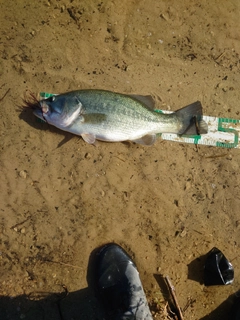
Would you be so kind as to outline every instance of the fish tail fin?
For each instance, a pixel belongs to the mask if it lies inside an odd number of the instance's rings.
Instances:
[[[176,115],[181,119],[183,125],[181,130],[178,134],[191,135],[198,135],[205,134],[208,132],[208,128],[207,124],[203,119],[202,106],[200,101],[197,101],[180,109],[176,111]]]

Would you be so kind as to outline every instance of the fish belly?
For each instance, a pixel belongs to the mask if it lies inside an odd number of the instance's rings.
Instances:
[[[149,120],[141,120],[134,118],[124,117],[122,114],[121,117],[115,117],[112,115],[108,115],[105,120],[101,121],[79,121],[74,123],[69,129],[69,131],[77,135],[88,134],[94,135],[96,139],[106,141],[117,141],[136,140],[146,135],[166,132],[177,133],[179,129],[177,125],[168,121],[157,121],[153,122]]]

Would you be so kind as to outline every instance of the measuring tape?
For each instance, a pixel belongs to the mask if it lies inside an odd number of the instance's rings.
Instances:
[[[201,135],[191,135],[193,136],[186,135],[182,135],[163,133],[158,135],[164,140],[168,140],[185,143],[199,144],[204,145],[220,147],[229,148],[240,148],[239,136],[240,132],[240,120],[231,119],[227,118],[222,118],[207,116],[203,116],[203,120],[207,123],[208,127],[208,133]],[[162,111],[164,113],[168,113],[170,112]]]
[[[220,118],[208,116],[203,116],[203,120],[207,123],[208,127],[208,133],[203,135],[181,135],[166,133],[159,133],[158,136],[162,138],[160,139],[174,141],[182,143],[186,143],[197,144],[220,147],[229,148],[240,148],[239,136],[240,132],[240,120],[225,118]],[[44,99],[56,95],[50,93],[40,92],[40,99]],[[159,110],[155,110],[156,112],[165,113],[171,113],[171,111]]]

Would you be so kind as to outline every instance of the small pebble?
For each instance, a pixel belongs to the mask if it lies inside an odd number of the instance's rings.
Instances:
[[[187,233],[186,229],[185,229],[181,232],[180,236],[182,237],[185,237]]]
[[[27,175],[26,171],[25,170],[21,170],[19,173],[19,176],[24,179],[26,179]]]
[[[85,156],[86,159],[91,159],[91,157],[92,157],[90,153],[86,153]]]
[[[191,187],[191,181],[187,181],[185,185],[185,190],[189,190]]]
[[[196,197],[196,198],[198,201],[202,201],[206,198],[205,194],[204,194],[200,191],[201,192],[197,192]]]

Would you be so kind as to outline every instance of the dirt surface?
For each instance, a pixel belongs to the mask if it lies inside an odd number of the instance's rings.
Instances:
[[[168,275],[174,284],[179,304],[184,311],[184,319],[228,319],[234,293],[240,289],[240,259],[239,255],[240,223],[239,213],[240,199],[239,150],[177,143],[158,140],[151,148],[129,143],[98,143],[96,147],[85,143],[82,139],[37,121],[30,110],[22,112],[18,108],[27,89],[36,94],[42,91],[57,93],[86,88],[100,88],[124,93],[151,94],[156,98],[158,108],[175,110],[196,100],[201,100],[206,115],[239,119],[240,83],[239,66],[240,41],[239,26],[240,1],[225,1],[155,1],[96,1],[58,0],[20,1],[0,1],[0,162],[1,168],[0,191],[0,319],[52,319],[56,320],[79,319],[104,319],[101,306],[95,297],[92,286],[89,258],[95,248],[109,242],[117,242],[132,256],[137,265],[155,319],[168,319],[165,307],[169,298],[161,276]],[[203,268],[206,252],[217,246],[232,263],[235,269],[235,278],[232,285],[207,287],[203,285]]]

